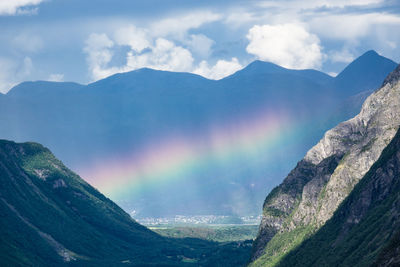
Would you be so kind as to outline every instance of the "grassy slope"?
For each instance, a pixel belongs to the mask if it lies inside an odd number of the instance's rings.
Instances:
[[[81,265],[86,266],[144,265],[171,266],[201,265],[206,266],[240,266],[247,263],[252,244],[227,243],[223,244],[196,239],[177,239],[165,238],[136,223],[129,215],[67,168],[51,154],[49,150],[38,144],[32,143],[17,144],[13,142],[0,140],[0,223],[0,266],[26,265],[37,266]],[[66,263],[60,256],[60,247],[55,246],[54,241],[74,259]]]

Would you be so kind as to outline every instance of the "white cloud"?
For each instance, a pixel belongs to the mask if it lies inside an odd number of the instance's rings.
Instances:
[[[126,71],[146,67],[160,70],[177,71],[185,72],[186,71],[190,71],[194,60],[190,51],[180,46],[175,45],[172,41],[167,40],[163,38],[157,38],[154,45],[150,49],[150,51],[140,54],[136,54],[131,51],[128,53],[127,62],[127,66],[122,69]]]
[[[154,42],[150,39],[146,40],[142,39],[140,43],[145,45],[139,45],[133,42],[135,38],[118,39],[118,43],[122,45],[129,45],[131,49],[126,56],[126,65],[120,66],[108,66],[113,56],[112,48],[116,45],[105,33],[101,34],[91,34],[85,43],[84,51],[87,55],[87,60],[92,78],[95,80],[103,78],[119,72],[124,72],[146,67],[160,70],[177,71],[190,71],[194,60],[190,51],[180,46],[178,46],[173,42],[163,38],[157,38]]]
[[[304,1],[312,7],[323,7],[321,6],[330,7],[337,7],[342,8],[352,6],[365,6],[377,4],[381,3],[385,0],[316,0],[318,1],[313,0]]]
[[[211,48],[214,44],[215,43],[213,40],[202,34],[193,34],[189,36],[189,39],[184,43],[190,48],[192,52],[204,58],[209,56],[211,52]]]
[[[53,74],[49,75],[49,76],[47,80],[50,81],[56,82],[60,82],[64,81],[64,74]]]
[[[33,6],[39,5],[44,0],[1,0],[0,3],[0,15],[8,15],[29,14],[34,13],[38,10]]]
[[[98,34],[94,33],[89,36],[85,43],[84,51],[86,54],[90,75],[93,80],[104,78],[118,72],[125,72],[145,67],[160,70],[197,73],[212,79],[218,79],[230,74],[242,68],[236,57],[230,61],[224,60],[218,60],[214,66],[209,66],[207,62],[203,61],[198,64],[195,61],[193,54],[199,60],[209,58],[213,46],[216,42],[203,34],[189,34],[189,30],[199,27],[207,23],[214,22],[221,19],[221,15],[211,12],[193,12],[193,13],[160,20],[149,25],[149,28],[140,28],[133,25],[124,26],[119,28],[110,34]],[[125,51],[126,47],[128,50],[123,61],[117,56],[113,58],[115,54]]]
[[[322,49],[319,38],[315,35],[310,33],[304,28],[297,24],[281,24],[279,25],[255,25],[248,32],[247,37],[250,42],[246,49],[247,52],[254,55],[260,59],[265,61],[269,61],[288,68],[298,69],[311,68],[317,68],[321,65],[323,57]]]
[[[287,8],[288,7],[292,9],[308,9],[325,7],[332,8],[358,7],[374,5],[379,4],[384,2],[384,0],[305,0],[301,1],[293,0],[281,1],[274,0],[270,1],[261,1],[256,3],[257,6],[264,8],[279,7],[283,7]]]
[[[5,93],[18,83],[27,79],[31,73],[33,66],[32,61],[30,57],[26,57],[19,61],[12,60],[8,58],[0,58],[0,92]]]
[[[131,47],[131,49],[135,51],[140,53],[141,52],[146,48],[150,47],[150,43],[148,34],[144,29],[140,29],[134,26],[135,25],[130,25],[130,26],[122,28],[116,31],[115,36],[115,40],[118,45],[127,45]]]
[[[222,60],[218,60],[216,64],[214,66],[210,67],[206,61],[202,61],[199,65],[193,72],[207,78],[212,79],[220,79],[232,74],[239,70],[243,68],[243,67],[239,62],[237,58],[232,58],[231,61]]]
[[[88,63],[92,78],[95,80],[106,77],[119,71],[117,68],[109,68],[108,65],[112,58],[113,54],[111,49],[114,45],[114,42],[105,34],[100,34],[92,33],[88,38],[85,43],[84,51],[87,55],[86,59]]]
[[[229,75],[243,68],[237,58],[233,58],[229,61],[225,60],[218,60],[214,66],[210,66],[204,59],[200,64],[196,66],[192,53],[189,49],[179,45],[172,41],[165,38],[157,38],[153,39],[150,35],[146,34],[144,30],[133,27],[129,27],[119,31],[115,35],[115,41],[110,39],[106,34],[91,34],[86,41],[84,51],[87,55],[87,60],[91,76],[93,80],[98,80],[119,72],[125,72],[147,67],[153,69],[160,70],[195,73],[211,79],[219,79]],[[211,45],[215,42],[205,36],[201,35],[191,35],[188,46],[197,53],[205,55],[209,53]],[[127,46],[131,48],[126,55],[126,63],[120,66],[110,66],[113,55],[113,50],[117,46]],[[122,32],[127,34],[122,38]]]

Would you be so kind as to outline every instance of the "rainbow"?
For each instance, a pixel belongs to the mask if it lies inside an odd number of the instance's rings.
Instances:
[[[120,199],[125,196],[132,195],[152,186],[179,179],[190,179],[191,173],[199,172],[203,168],[207,168],[212,164],[223,165],[233,161],[239,157],[255,158],[273,148],[294,126],[293,120],[285,112],[271,111],[265,111],[254,114],[249,118],[214,126],[201,134],[189,136],[188,135],[167,137],[162,140],[157,140],[156,145],[150,145],[139,151],[133,151],[130,155],[105,161],[92,168],[79,171],[86,180],[112,199]]]

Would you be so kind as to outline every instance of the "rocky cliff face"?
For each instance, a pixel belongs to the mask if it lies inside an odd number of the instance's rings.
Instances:
[[[331,219],[326,222],[317,232],[281,260],[277,266],[382,266],[399,266],[400,260],[399,254],[400,248],[400,161],[400,131],[398,131],[392,141],[382,152],[379,158],[335,212]]]
[[[266,199],[263,209],[263,217],[259,233],[254,245],[252,260],[262,257],[253,264],[266,263],[273,265],[277,262],[292,249],[322,226],[333,214],[344,199],[348,196],[355,186],[377,160],[381,154],[382,150],[389,144],[395,135],[400,124],[400,86],[399,79],[400,67],[388,76],[382,87],[367,98],[363,105],[360,113],[352,119],[342,123],[326,133],[321,141],[308,152],[305,157],[288,176],[281,185],[274,189]]]

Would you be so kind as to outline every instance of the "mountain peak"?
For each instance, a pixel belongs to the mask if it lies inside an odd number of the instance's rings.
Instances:
[[[267,74],[288,73],[292,71],[290,70],[280,66],[274,63],[259,60],[255,60],[242,69],[229,76],[224,78],[224,79],[232,77],[240,76]]]
[[[364,54],[359,57],[359,58],[364,57],[379,56],[381,56],[374,50],[370,50],[364,53]]]
[[[377,89],[377,83],[379,86],[389,73],[395,69],[398,64],[393,61],[380,55],[373,50],[369,50],[349,64],[335,79],[335,87],[344,92],[353,94],[353,95],[363,91],[369,90],[373,90]],[[359,81],[365,80],[364,77],[375,77],[367,83]],[[356,88],[356,91],[349,92],[350,88]]]
[[[285,68],[276,64],[271,62],[267,62],[259,60],[255,60],[248,65],[244,68],[229,76],[223,79],[224,80],[233,78],[254,76],[267,75],[288,75],[300,77],[311,80],[317,82],[324,83],[333,78],[328,75],[319,71],[311,69],[305,69],[301,70]]]

